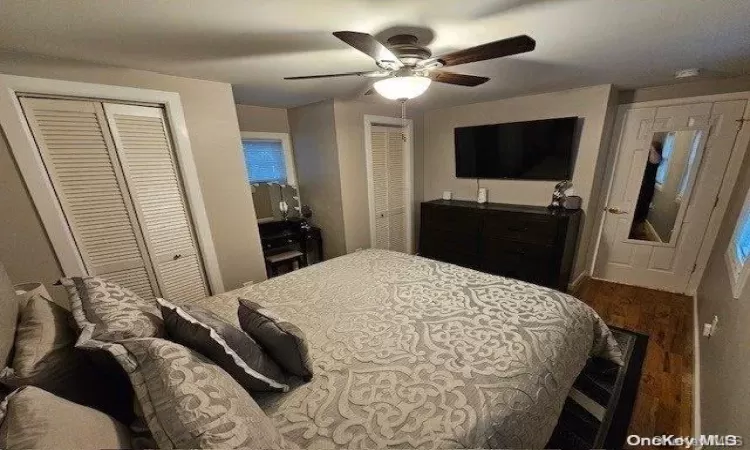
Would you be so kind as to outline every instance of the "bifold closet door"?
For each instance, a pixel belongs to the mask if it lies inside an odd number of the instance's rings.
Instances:
[[[181,300],[199,299],[208,295],[201,259],[194,234],[167,125],[162,108],[105,103],[104,108],[115,145],[132,198],[162,294],[166,299]]]
[[[21,97],[20,101],[66,221],[89,275],[100,276],[130,289],[146,298],[153,298],[158,292],[154,275],[142,237],[139,233],[135,213],[128,198],[128,190],[119,165],[102,106],[99,102],[26,98]]]
[[[405,151],[402,131],[399,127],[371,127],[371,161],[374,220],[374,247],[404,252],[408,252],[406,239],[407,217],[407,197]]]

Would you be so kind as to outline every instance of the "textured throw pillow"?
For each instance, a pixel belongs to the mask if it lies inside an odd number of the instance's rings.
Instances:
[[[2,264],[0,262],[0,369],[6,367],[10,362],[10,358],[15,336],[19,305],[13,286]]]
[[[277,363],[268,357],[261,346],[241,330],[226,322],[210,312],[195,307],[191,308],[179,307],[163,299],[157,299],[169,338],[200,353],[220,366],[233,377],[248,391],[288,391],[289,387],[285,382],[286,376]]]
[[[8,450],[37,448],[35,449],[131,449],[131,436],[127,427],[103,413],[58,397],[41,389],[33,387],[23,387],[9,394],[0,404],[0,448]]]
[[[132,404],[133,396],[130,384],[118,364],[113,366],[109,354],[95,355],[75,348],[76,334],[70,324],[70,312],[53,302],[38,295],[33,295],[20,312],[12,361],[10,366],[0,370],[0,384],[13,388],[35,386],[62,398],[103,411],[126,423],[133,420]]]
[[[263,346],[266,351],[279,365],[290,373],[298,376],[307,381],[311,380],[313,373],[304,334],[298,327],[282,319],[256,303],[246,299],[239,299],[238,317],[242,329]]]
[[[137,396],[143,416],[159,448],[243,448],[264,449],[295,448],[286,442],[270,420],[245,390],[225,371],[198,353],[177,343],[157,338],[124,340],[118,344],[87,341],[84,346],[104,348],[114,356],[129,375]]]
[[[97,277],[76,277],[60,279],[60,282],[67,290],[74,319],[81,334],[79,342],[91,339],[107,342],[116,342],[123,339],[164,336],[163,323],[156,302],[143,299],[130,290]]]
[[[68,374],[81,362],[74,350],[76,334],[69,324],[70,313],[60,306],[35,294],[28,301],[26,305],[21,311],[18,322],[14,347],[14,353],[11,364],[0,372],[0,382],[9,386],[16,387],[28,385],[35,385],[51,391],[70,381]]]

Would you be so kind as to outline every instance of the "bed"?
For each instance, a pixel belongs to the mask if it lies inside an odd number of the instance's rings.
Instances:
[[[621,352],[607,327],[591,308],[567,294],[529,284],[411,255],[381,250],[363,250],[260,283],[194,302],[237,324],[237,299],[243,297],[261,304],[300,327],[306,334],[316,374],[311,382],[295,386],[289,393],[256,395],[259,403],[286,438],[304,448],[543,448],[551,435],[570,387],[590,356],[601,356],[621,364]]]

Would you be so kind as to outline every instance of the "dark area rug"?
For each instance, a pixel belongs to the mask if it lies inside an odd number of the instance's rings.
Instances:
[[[623,353],[625,365],[621,367],[609,361],[599,358],[591,358],[575,382],[567,398],[557,425],[546,448],[573,450],[599,448],[610,449],[623,449],[638,389],[643,363],[645,359],[648,336],[628,330],[609,326]]]

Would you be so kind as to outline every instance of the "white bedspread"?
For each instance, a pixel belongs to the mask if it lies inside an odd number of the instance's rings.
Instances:
[[[454,448],[458,447],[543,448],[555,426],[568,391],[590,355],[600,355],[619,362],[621,353],[605,324],[591,308],[571,296],[556,291],[423,258],[381,250],[365,250],[319,264],[264,282],[196,302],[236,323],[237,297],[245,297],[264,305],[306,332],[315,371],[314,379],[284,394],[254,395],[287,439],[305,448]]]

